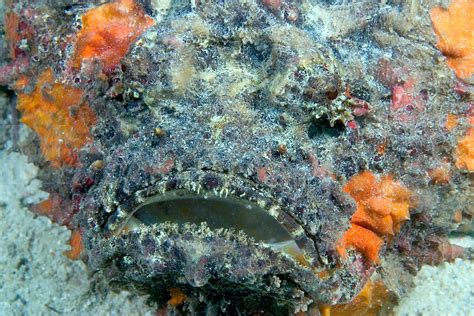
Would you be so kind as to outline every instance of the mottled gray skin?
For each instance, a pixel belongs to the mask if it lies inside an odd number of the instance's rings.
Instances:
[[[432,45],[435,41],[425,14],[416,24],[403,4],[392,4],[384,8],[370,2],[361,2],[353,17],[358,23],[349,20],[345,33],[332,37],[324,34],[322,22],[311,18],[315,7],[333,12],[351,12],[351,5],[339,6],[323,1],[284,1],[280,8],[265,7],[260,1],[202,1],[195,7],[176,1],[163,21],[151,28],[136,42],[108,82],[93,80],[89,72],[77,74],[80,86],[88,89],[89,103],[99,118],[92,130],[95,141],[81,150],[82,168],[61,170],[61,174],[45,166],[43,178],[50,179],[48,190],[58,193],[73,205],[61,221],[83,232],[84,248],[83,258],[100,284],[103,280],[119,288],[136,289],[150,294],[150,299],[162,305],[169,299],[168,289],[179,288],[189,297],[179,310],[194,313],[249,314],[264,311],[276,314],[285,314],[304,309],[309,305],[332,304],[350,301],[359,291],[375,269],[374,265],[353,250],[342,262],[334,248],[348,226],[356,203],[340,189],[350,177],[363,170],[392,175],[417,194],[418,202],[411,219],[382,251],[381,275],[395,265],[416,270],[434,246],[423,241],[431,236],[443,236],[456,227],[451,220],[453,210],[468,208],[468,175],[454,169],[449,185],[433,186],[425,172],[445,159],[452,159],[456,141],[466,128],[462,119],[460,128],[449,135],[442,127],[447,113],[462,114],[468,104],[452,91],[454,78],[442,62],[434,64],[441,56]],[[229,231],[213,231],[204,226],[164,223],[129,232],[119,232],[133,211],[149,197],[178,189],[202,194],[208,192],[239,197],[256,203],[277,219],[292,235],[306,257],[305,264],[253,241],[241,233]],[[390,109],[391,87],[411,77],[415,77],[426,99],[425,109],[408,113],[413,119],[401,123]],[[389,83],[380,72],[380,60],[388,60],[394,68],[404,66],[409,70]],[[59,52],[53,48],[41,61],[59,62]],[[388,139],[389,144],[384,156],[377,154],[376,147]],[[328,279],[320,279],[316,271],[334,271]],[[362,101],[369,105],[363,115],[355,114]],[[389,289],[399,294],[405,284],[401,281]],[[53,185],[51,180],[62,176],[66,185]],[[142,1],[149,13],[153,14],[152,4]],[[103,160],[103,170],[93,164]],[[60,14],[59,4],[51,13]],[[346,85],[350,87],[350,96],[345,95]],[[72,7],[72,13],[84,10]],[[419,40],[409,39],[414,33]]]
[[[97,189],[105,209],[113,215],[108,219],[107,229],[115,230],[131,210],[147,197],[167,190],[184,189],[197,192],[210,190],[248,199],[273,212],[280,223],[287,228],[315,267],[335,265],[334,245],[347,226],[347,215],[351,213],[352,205],[349,199],[341,194],[339,185],[330,178],[320,179],[312,176],[312,168],[309,157],[313,145],[304,127],[311,119],[311,111],[297,104],[298,91],[294,103],[272,102],[267,82],[280,72],[287,72],[286,64],[290,62],[292,47],[281,46],[276,48],[271,38],[281,25],[276,18],[257,5],[241,5],[231,3],[224,6],[203,7],[196,13],[188,13],[181,19],[163,23],[148,31],[124,61],[125,93],[129,95],[142,95],[145,103],[137,102],[131,121],[137,127],[136,136],[124,139],[121,145],[115,138],[104,146],[112,149],[105,161],[103,185]],[[102,255],[90,260],[91,266],[103,269],[110,257],[128,258],[118,274],[114,271],[112,279],[122,283],[146,283],[153,278],[153,288],[164,289],[173,287],[184,288],[190,296],[204,295],[211,301],[220,296],[235,302],[252,298],[265,306],[265,297],[275,296],[280,305],[307,304],[309,300],[300,289],[310,294],[312,300],[329,303],[348,300],[363,285],[361,270],[351,279],[350,291],[334,291],[342,286],[341,274],[324,283],[309,269],[301,267],[292,260],[267,249],[254,246],[243,238],[238,238],[230,244],[224,242],[229,234],[203,233],[197,228],[166,233],[170,229],[164,224],[112,240],[97,242],[97,234],[91,234],[91,250]],[[173,72],[192,66],[192,77],[204,72],[215,74],[217,82],[206,82],[200,78],[187,82],[184,91],[172,80]],[[232,96],[227,95],[238,77],[225,69],[233,62],[240,69],[247,69],[256,81],[245,85]],[[219,22],[214,17],[240,19],[234,29]],[[175,49],[164,43],[174,38],[183,45]],[[318,75],[324,71],[318,61],[310,71]],[[327,224],[339,227],[336,234],[327,235]],[[266,180],[258,179],[259,168],[266,168]],[[153,131],[158,126],[167,134],[158,138]],[[278,153],[278,144],[286,144],[288,153]],[[243,44],[241,38],[248,35],[255,44]],[[319,50],[309,47],[305,49],[319,57]],[[163,170],[171,161],[172,170]],[[232,12],[232,16],[224,17],[224,11]],[[121,120],[131,120],[125,112]],[[250,304],[248,308],[258,308],[259,304]],[[258,66],[262,76],[254,74]],[[100,124],[96,129],[103,133]],[[242,29],[237,37],[237,27]],[[343,275],[351,272],[340,270]],[[230,57],[240,51],[236,58]]]

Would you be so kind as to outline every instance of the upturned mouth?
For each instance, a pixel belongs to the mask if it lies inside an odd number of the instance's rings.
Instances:
[[[259,244],[270,247],[274,250],[287,254],[296,259],[301,263],[304,259],[303,253],[288,230],[263,208],[256,203],[230,195],[222,196],[213,192],[197,193],[186,190],[176,190],[152,196],[133,210],[122,228],[121,233],[138,230],[142,227],[163,223],[169,223],[181,225],[188,224],[200,225],[204,223],[210,230],[217,230],[221,229],[243,233],[251,240]]]

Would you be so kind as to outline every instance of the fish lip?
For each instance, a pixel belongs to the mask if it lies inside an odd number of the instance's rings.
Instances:
[[[258,205],[274,218],[295,238],[294,234],[303,230],[300,224],[284,208],[271,193],[251,180],[239,175],[230,175],[227,173],[211,170],[196,170],[194,171],[187,171],[165,177],[154,183],[132,193],[127,200],[120,204],[110,216],[105,227],[105,233],[116,233],[141,205],[153,196],[165,195],[171,192],[184,191],[200,196],[208,194],[223,198],[231,197]]]
[[[223,229],[242,231],[251,240],[268,245],[275,249],[286,249],[285,245],[294,241],[290,233],[265,209],[254,203],[250,203],[245,199],[239,198],[231,194],[214,191],[195,192],[184,190],[172,190],[151,197],[134,209],[130,214],[126,223],[127,231],[131,229],[138,229],[140,224],[153,225],[168,222],[182,225],[189,223],[197,225],[204,221],[211,230]],[[123,232],[125,227],[118,231]]]
[[[231,174],[217,170],[207,169],[190,169],[162,176],[159,180],[134,192],[110,214],[106,223],[103,227],[103,233],[107,236],[117,235],[126,224],[128,220],[136,209],[151,197],[177,190],[186,190],[199,195],[208,192],[221,196],[231,196],[256,204],[276,220],[291,236],[303,253],[309,267],[324,267],[320,258],[316,242],[307,231],[306,227],[295,218],[290,209],[286,208],[272,190],[266,190],[265,186],[240,174]]]

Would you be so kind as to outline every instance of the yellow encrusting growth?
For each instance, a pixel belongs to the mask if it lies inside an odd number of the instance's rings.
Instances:
[[[452,114],[448,114],[446,118],[445,124],[445,128],[449,131],[453,130],[458,124],[458,119],[456,115]]]

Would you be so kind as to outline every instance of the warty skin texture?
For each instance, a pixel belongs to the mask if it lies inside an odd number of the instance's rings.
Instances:
[[[251,314],[263,310],[277,315],[351,301],[377,268],[390,291],[398,295],[409,282],[408,272],[415,272],[424,262],[435,263],[463,252],[442,252],[439,259],[430,253],[448,247],[443,237],[458,226],[452,219],[454,210],[468,213],[468,173],[454,166],[456,142],[468,123],[462,118],[470,105],[452,89],[456,78],[442,62],[433,63],[442,56],[431,44],[436,41],[426,20],[415,22],[404,4],[381,7],[370,2],[361,2],[359,9],[311,1],[282,1],[279,5],[263,1],[213,1],[191,4],[176,2],[162,19],[141,34],[115,68],[90,58],[71,68],[79,19],[93,5],[52,4],[17,1],[9,10],[19,15],[32,14],[31,25],[37,35],[21,55],[28,60],[37,59],[21,71],[33,78],[23,87],[14,86],[20,74],[11,74],[11,86],[19,95],[31,93],[38,75],[52,66],[57,80],[82,90],[97,119],[91,130],[92,140],[78,151],[80,166],[56,168],[39,156],[33,157],[42,165],[45,188],[56,202],[47,215],[82,235],[82,250],[78,257],[87,263],[97,283],[148,293],[162,307],[170,298],[170,289],[179,288],[187,297],[181,306],[169,306],[168,312]],[[259,205],[288,230],[301,250],[303,259],[277,252],[239,232],[210,229],[204,225],[162,223],[129,230],[122,229],[138,206],[150,197],[178,190],[201,194],[238,197]],[[346,258],[340,257],[335,248],[350,225],[350,220],[357,203],[343,189],[344,184],[363,171],[392,176],[414,193],[410,218],[396,235],[385,237],[379,253],[380,263],[369,259],[356,249],[348,249]],[[331,36],[314,17],[316,10],[346,14],[363,23],[348,23],[347,29]],[[447,183],[433,184],[428,171],[445,164],[449,165],[451,177]],[[448,134],[443,123],[449,112],[460,116],[460,125]],[[151,2],[135,2],[138,14],[155,15]],[[44,28],[44,20],[62,16],[64,11],[69,14]],[[424,40],[413,42],[408,34],[415,34]],[[39,44],[48,45],[48,51],[38,50]],[[56,34],[49,43],[47,34]]]

